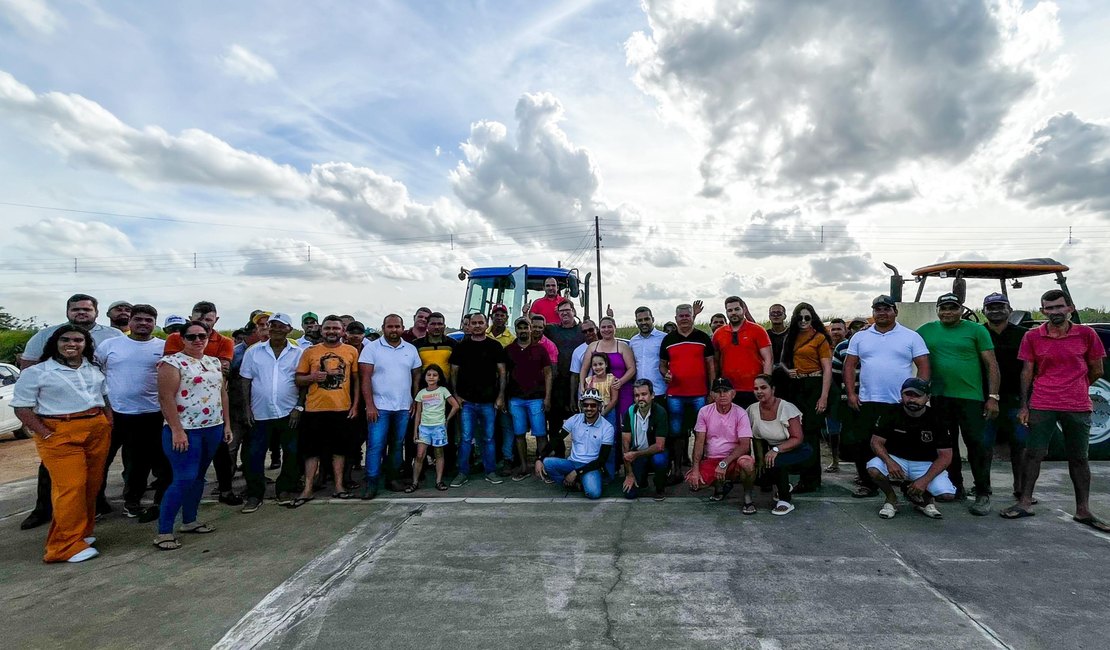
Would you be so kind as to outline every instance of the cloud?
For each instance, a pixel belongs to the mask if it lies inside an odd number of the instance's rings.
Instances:
[[[672,247],[655,247],[643,251],[636,256],[632,261],[642,263],[651,266],[662,268],[684,267],[690,264],[690,260],[686,254],[678,248]]]
[[[0,13],[12,24],[21,29],[28,28],[46,34],[52,34],[61,22],[60,16],[49,6],[45,0],[0,0]]]
[[[460,145],[464,158],[450,174],[453,192],[466,207],[479,213],[498,229],[519,228],[519,234],[511,235],[520,242],[540,242],[549,236],[553,225],[571,222],[583,222],[596,216],[616,223],[631,224],[637,218],[633,206],[610,207],[597,195],[601,184],[600,173],[589,151],[572,143],[559,125],[564,119],[564,107],[551,93],[526,93],[518,100],[515,110],[516,125],[515,138],[510,138],[508,128],[497,121],[482,121],[472,124],[468,139]],[[606,247],[623,247],[634,241],[626,229],[617,228],[606,240]]]
[[[377,275],[388,278],[398,280],[419,280],[425,277],[426,274],[413,266],[405,265],[395,262],[387,257],[383,256],[374,264],[373,269]]]
[[[309,242],[288,238],[263,238],[254,240],[239,248],[239,253],[247,258],[240,272],[243,275],[268,277],[295,276],[301,279],[336,279],[336,275],[342,275],[344,279],[360,279],[369,277],[357,264],[334,256],[316,247],[310,247]]]
[[[724,274],[719,284],[721,294],[726,296],[736,295],[746,300],[770,298],[778,298],[779,294],[790,286],[791,282],[790,278],[778,276],[772,279],[768,278],[758,269],[755,273],[739,274],[735,272],[728,272]]]
[[[689,291],[675,286],[666,286],[650,282],[645,284],[638,286],[633,295],[637,297],[649,300],[667,300],[688,297]]]
[[[969,0],[939,3],[736,2],[696,3],[644,0],[650,33],[637,32],[624,44],[637,87],[658,101],[664,115],[686,126],[704,141],[705,151],[700,167],[705,196],[715,196],[737,181],[770,191],[829,198],[845,188],[863,190],[906,165],[922,161],[958,164],[994,136],[1011,107],[1036,84],[1039,49],[1027,43],[1046,41],[1038,35],[1056,30],[1056,13],[1038,5],[1024,12],[1019,3]]]
[[[270,81],[277,78],[277,72],[273,65],[260,56],[237,44],[232,44],[220,59],[225,72],[252,84]]]
[[[1010,167],[1004,178],[1010,196],[1037,207],[1058,206],[1070,210],[1088,210],[1110,214],[1110,125],[1084,121],[1071,112],[1055,115],[1032,134],[1029,150]]]
[[[758,259],[776,256],[803,256],[823,253],[852,251],[858,249],[859,243],[848,231],[847,221],[837,219],[826,219],[818,223],[807,217],[800,207],[796,206],[788,209],[767,212],[755,211],[748,223],[736,229],[736,233],[728,242],[737,257]]]
[[[20,268],[26,266],[37,268],[39,273],[50,273],[71,271],[69,260],[75,258],[81,259],[78,268],[83,272],[106,269],[119,268],[115,261],[117,256],[136,252],[135,248],[127,235],[113,226],[97,221],[76,221],[64,218],[56,217],[42,219],[18,228],[20,234],[27,244],[27,249],[33,252],[33,256],[52,255],[66,259],[59,262],[34,261],[15,265]],[[128,267],[127,272],[133,271],[135,267]],[[64,271],[59,264],[65,265]]]
[[[809,263],[812,274],[818,282],[838,284],[880,275],[879,267],[871,258],[869,254],[862,255],[848,255],[810,259]]]

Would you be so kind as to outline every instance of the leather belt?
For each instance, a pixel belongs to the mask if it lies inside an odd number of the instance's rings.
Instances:
[[[93,418],[102,415],[104,411],[103,407],[94,407],[87,410],[75,413],[59,415],[40,415],[39,418],[54,420],[67,421]]]

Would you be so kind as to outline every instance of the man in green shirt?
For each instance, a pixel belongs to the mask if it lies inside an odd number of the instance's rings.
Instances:
[[[953,460],[947,471],[957,489],[957,498],[966,498],[959,449],[959,434],[962,434],[975,484],[976,500],[969,510],[974,515],[983,516],[990,513],[990,489],[991,451],[984,443],[985,422],[998,416],[999,408],[999,372],[992,341],[986,328],[962,318],[964,308],[959,297],[953,293],[946,293],[937,299],[938,320],[923,325],[917,330],[929,348],[932,371],[932,405],[953,440]],[[984,402],[983,377],[985,368],[989,389]]]

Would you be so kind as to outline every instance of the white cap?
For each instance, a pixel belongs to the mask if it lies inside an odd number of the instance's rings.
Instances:
[[[293,323],[292,319],[288,314],[281,312],[276,312],[269,316],[269,323],[280,322],[291,328],[293,327]]]

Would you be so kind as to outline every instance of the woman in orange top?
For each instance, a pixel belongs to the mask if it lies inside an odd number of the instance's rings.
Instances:
[[[799,493],[817,491],[821,482],[820,436],[832,381],[832,353],[829,336],[821,320],[812,305],[802,302],[795,307],[785,339],[781,361],[790,379],[790,399],[802,412],[803,439],[814,451],[813,455],[800,469],[800,479],[792,492]]]

